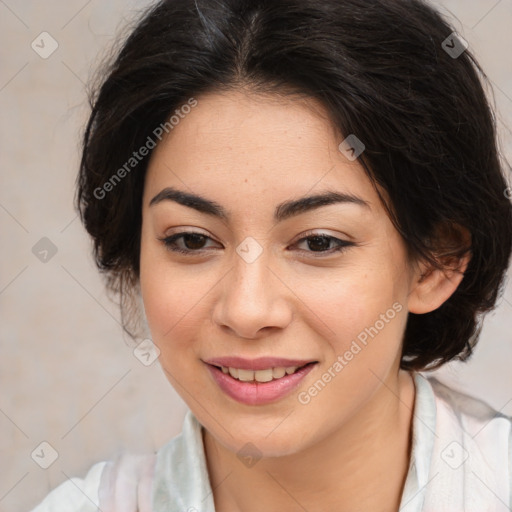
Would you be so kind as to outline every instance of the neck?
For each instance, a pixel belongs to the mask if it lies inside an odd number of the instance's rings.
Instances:
[[[400,371],[383,384],[368,403],[349,421],[331,435],[307,449],[294,454],[281,457],[263,458],[250,468],[241,468],[235,453],[228,450],[203,429],[203,437],[211,486],[213,491],[216,510],[223,512],[255,512],[263,510],[286,510],[292,512],[323,512],[328,509],[340,512],[357,511],[394,512],[398,511],[410,459],[412,422],[414,402],[414,385],[411,373]]]

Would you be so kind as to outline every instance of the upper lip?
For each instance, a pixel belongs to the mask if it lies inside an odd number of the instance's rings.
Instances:
[[[271,357],[263,357],[252,359],[248,359],[240,357],[230,356],[228,357],[221,357],[205,360],[204,362],[211,365],[229,367],[240,369],[254,370],[254,371],[280,367],[300,367],[316,361],[312,360],[306,360]]]

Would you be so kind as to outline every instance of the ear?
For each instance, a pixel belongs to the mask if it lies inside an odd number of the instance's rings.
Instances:
[[[442,269],[438,269],[423,261],[416,263],[408,299],[408,309],[410,313],[423,314],[433,311],[440,307],[456,290],[463,278],[471,257],[471,235],[468,230],[459,226],[453,225],[436,230],[436,245],[448,249],[443,256],[436,257],[437,261],[442,265]],[[453,251],[463,247],[468,249],[462,257],[453,256]]]

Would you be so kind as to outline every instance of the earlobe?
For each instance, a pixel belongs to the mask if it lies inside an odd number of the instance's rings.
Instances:
[[[470,254],[466,254],[465,256],[457,260],[458,263],[447,266],[443,269],[437,269],[423,264],[419,265],[408,299],[408,309],[411,313],[422,314],[433,311],[440,307],[455,291],[464,277],[464,273],[470,260]]]

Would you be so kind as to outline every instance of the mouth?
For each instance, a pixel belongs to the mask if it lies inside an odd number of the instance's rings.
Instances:
[[[226,364],[220,364],[216,361],[205,363],[215,383],[228,396],[238,402],[249,405],[262,405],[278,401],[291,393],[303,380],[308,373],[317,365],[319,361],[293,361],[293,366],[288,359],[283,366],[284,360],[270,362],[262,359],[244,364],[231,358],[229,363],[223,360]],[[259,369],[247,368],[248,365],[257,366]]]

